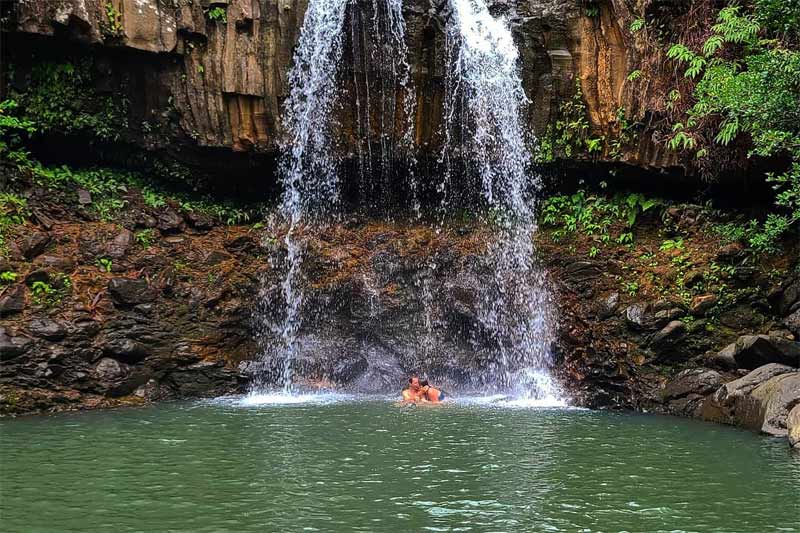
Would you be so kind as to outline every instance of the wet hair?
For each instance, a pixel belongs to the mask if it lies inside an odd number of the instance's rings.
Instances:
[[[429,383],[430,382],[426,379],[420,381],[420,386],[422,387],[426,386],[430,386]]]

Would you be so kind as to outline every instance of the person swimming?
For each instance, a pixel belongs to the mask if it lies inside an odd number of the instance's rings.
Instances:
[[[415,403],[421,401],[423,396],[421,389],[419,377],[415,376],[411,376],[408,381],[408,384],[402,389],[402,401],[408,403]]]
[[[421,394],[423,401],[431,403],[439,403],[444,400],[445,400],[446,396],[445,392],[440,389],[435,388],[429,385],[428,380],[424,380],[419,383],[420,387]]]

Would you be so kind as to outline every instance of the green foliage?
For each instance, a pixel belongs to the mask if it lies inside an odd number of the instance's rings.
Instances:
[[[227,16],[226,9],[222,7],[217,6],[206,10],[205,14],[209,20],[227,23]]]
[[[54,280],[52,284],[41,281],[33,281],[30,288],[33,304],[48,307],[52,307],[57,305],[71,292],[72,284],[70,278],[62,274],[57,276]]]
[[[631,72],[630,72],[628,76],[627,77],[627,81],[632,82],[642,77],[643,74],[641,70],[635,70]]]
[[[592,195],[582,190],[570,195],[559,195],[551,197],[544,201],[542,208],[542,222],[548,226],[557,228],[553,235],[554,239],[558,240],[569,234],[580,233],[593,238],[602,244],[616,243],[626,245],[632,244],[634,237],[631,230],[635,224],[639,215],[661,204],[660,200],[647,198],[640,194],[618,194],[610,198],[599,195]],[[616,236],[612,235],[612,229],[615,224],[620,232]]]
[[[23,224],[29,215],[26,199],[10,193],[0,193],[0,252],[5,256],[6,249],[5,236],[7,231],[11,226],[16,225]]]
[[[111,259],[106,257],[96,259],[96,264],[102,272],[110,273],[112,270],[113,264]]]
[[[635,296],[638,292],[640,287],[638,281],[622,281],[622,291],[631,296]]]
[[[107,37],[113,38],[121,36],[123,33],[124,29],[122,25],[122,15],[111,2],[106,2],[105,7],[106,21],[101,21],[99,25],[100,31]]]
[[[553,161],[557,154],[569,158],[584,153],[595,153],[602,152],[604,137],[589,138],[590,128],[587,116],[587,111],[579,80],[572,98],[564,102],[559,106],[558,115],[554,125],[549,126],[541,141],[540,151],[537,155],[537,162],[548,162]]]
[[[146,229],[138,231],[134,234],[134,238],[137,243],[146,249],[150,247],[156,241],[157,235],[155,229]]]
[[[699,79],[694,90],[694,105],[689,109],[685,123],[676,123],[667,145],[674,150],[694,151],[697,158],[705,158],[709,152],[705,144],[728,145],[745,134],[751,145],[749,156],[783,158],[791,160],[786,171],[768,174],[767,179],[775,190],[775,212],[769,214],[762,224],[750,221],[746,231],[740,229],[737,240],[745,240],[755,252],[774,252],[780,248],[780,239],[800,221],[800,51],[785,45],[796,38],[800,9],[797,4],[771,0],[755,0],[752,12],[744,12],[740,6],[730,5],[720,11],[712,34],[702,46],[702,53],[697,53],[682,44],[672,45],[667,56],[687,65],[685,76]],[[762,39],[764,31],[771,32],[779,39]],[[709,133],[702,130],[709,127],[714,129]]]
[[[38,130],[32,121],[14,116],[13,111],[18,108],[17,100],[9,100],[0,101],[0,156],[8,157],[8,152],[16,151],[20,150],[23,142],[23,138],[33,134]]]
[[[683,238],[679,238],[675,239],[670,239],[663,241],[659,248],[661,252],[666,252],[674,250],[683,250],[684,246]]]
[[[121,132],[127,128],[127,100],[113,95],[99,95],[95,92],[92,81],[92,62],[87,59],[76,64],[43,62],[36,63],[31,71],[29,88],[24,93],[13,93],[22,111],[21,119],[30,122],[40,132],[78,133],[87,134],[102,140],[119,140]]]
[[[641,18],[637,18],[630,24],[629,29],[631,33],[636,33],[642,30],[645,26],[645,20]]]
[[[755,18],[757,22],[771,33],[781,38],[787,42],[797,44],[800,40],[800,3],[795,1],[779,0],[753,0]]]
[[[4,284],[6,285],[11,284],[15,282],[18,276],[18,274],[12,271],[4,271],[0,273],[0,284]]]

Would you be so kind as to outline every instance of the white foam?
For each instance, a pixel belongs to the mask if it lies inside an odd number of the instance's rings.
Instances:
[[[343,394],[331,393],[307,394],[289,394],[281,392],[273,393],[253,393],[238,399],[237,404],[244,407],[258,406],[281,405],[312,404],[324,404],[352,400],[352,396]]]
[[[559,397],[551,396],[540,398],[518,397],[502,394],[495,394],[495,395],[472,397],[463,397],[454,399],[455,403],[470,405],[499,407],[518,408],[565,408],[569,407],[566,401]]]

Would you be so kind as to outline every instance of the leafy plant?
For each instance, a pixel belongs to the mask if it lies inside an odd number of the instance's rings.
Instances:
[[[641,18],[637,18],[630,24],[629,29],[632,33],[636,33],[642,30],[645,26],[645,20]]]
[[[71,291],[72,285],[70,278],[64,275],[59,275],[54,279],[53,284],[41,281],[33,281],[30,288],[33,304],[51,307],[60,303],[65,296]]]
[[[622,286],[622,291],[631,296],[635,296],[638,292],[640,287],[638,281],[623,281]]]
[[[96,259],[96,263],[100,270],[108,273],[112,271],[112,265],[113,267],[112,259],[105,257]]]
[[[683,238],[679,238],[675,239],[668,239],[663,241],[659,248],[661,252],[666,252],[674,250],[683,250],[684,246]]]
[[[134,238],[136,242],[146,249],[153,245],[156,239],[156,234],[155,230],[149,228],[142,230],[138,231],[134,234]]]
[[[227,23],[227,16],[226,9],[222,7],[217,6],[206,10],[206,15],[209,20],[218,21],[223,23]]]
[[[4,271],[0,273],[0,283],[8,285],[14,283],[19,275],[12,271]]]
[[[101,21],[99,25],[100,31],[107,37],[113,38],[121,36],[123,33],[124,29],[122,25],[122,15],[111,2],[106,2],[105,6],[106,22]]]
[[[632,82],[642,77],[643,74],[642,71],[637,69],[630,72],[626,79],[628,80],[626,81]]]

